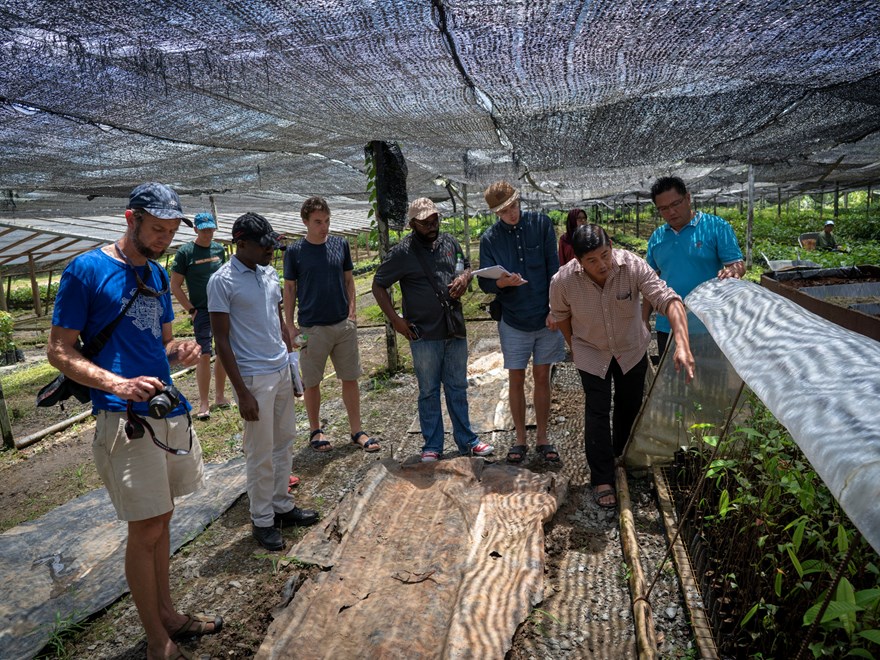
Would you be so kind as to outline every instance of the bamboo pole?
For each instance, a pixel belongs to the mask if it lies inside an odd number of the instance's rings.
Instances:
[[[754,166],[750,164],[748,170],[748,213],[746,243],[746,269],[749,269],[752,265],[753,232],[754,216]]]
[[[35,312],[37,317],[43,316],[42,305],[39,293],[39,288],[36,277],[35,262],[32,254],[28,254],[28,261],[29,271],[32,293],[32,298]]]
[[[621,542],[629,571],[629,584],[633,602],[633,616],[639,660],[652,660],[659,657],[654,624],[650,603],[647,599],[647,585],[641,563],[631,501],[625,469],[618,465],[616,472],[617,497],[620,511]]]
[[[12,433],[8,412],[2,387],[2,383],[0,383],[0,434],[2,434],[3,445],[8,448],[15,448],[15,444]]]

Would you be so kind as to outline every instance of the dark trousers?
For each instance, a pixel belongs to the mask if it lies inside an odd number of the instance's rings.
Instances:
[[[630,371],[624,374],[616,360],[612,359],[610,366],[604,378],[579,370],[585,395],[584,437],[586,457],[591,473],[591,485],[614,484],[614,459],[622,454],[642,402],[645,379],[648,363],[646,354]],[[611,429],[612,378],[614,385],[613,443]]]

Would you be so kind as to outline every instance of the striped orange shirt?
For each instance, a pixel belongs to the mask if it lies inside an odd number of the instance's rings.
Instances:
[[[612,266],[604,287],[599,286],[583,269],[578,259],[574,259],[561,268],[553,278],[550,287],[550,306],[555,319],[562,321],[571,319],[573,359],[578,369],[600,377],[605,377],[612,358],[616,359],[623,372],[627,372],[643,358],[650,342],[650,335],[641,317],[641,294],[661,313],[666,314],[669,303],[681,299],[642,258],[625,250],[612,249]]]

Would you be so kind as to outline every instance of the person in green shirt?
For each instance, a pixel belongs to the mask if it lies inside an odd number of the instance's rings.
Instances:
[[[177,249],[170,279],[171,289],[176,299],[190,315],[196,339],[203,351],[196,367],[196,375],[200,401],[196,419],[206,420],[210,417],[209,394],[211,373],[212,337],[207,301],[207,283],[211,276],[226,260],[225,250],[221,244],[212,240],[217,227],[214,217],[209,213],[198,213],[194,219],[194,227],[197,237],[194,241],[183,244]],[[219,407],[227,407],[231,404],[225,396],[226,373],[221,363],[217,361],[214,372],[215,382],[215,404]],[[182,288],[185,280],[186,291]]]
[[[840,250],[832,233],[834,229],[835,224],[833,220],[827,220],[824,225],[824,231],[819,233],[816,246],[818,250],[835,251]]]

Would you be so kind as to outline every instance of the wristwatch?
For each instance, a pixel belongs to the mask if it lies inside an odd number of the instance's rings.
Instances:
[[[191,307],[188,311],[188,312],[190,315],[194,315],[195,314],[197,310],[195,307]]]

